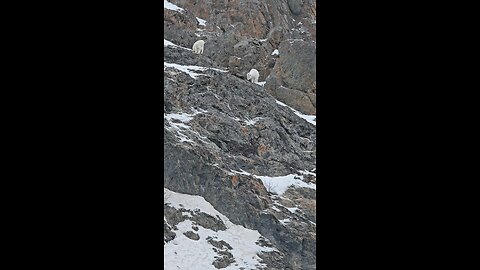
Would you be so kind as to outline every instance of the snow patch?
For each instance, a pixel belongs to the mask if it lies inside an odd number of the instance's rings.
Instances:
[[[191,130],[190,126],[186,124],[192,120],[194,116],[198,114],[208,112],[204,110],[200,111],[194,110],[193,114],[181,113],[177,113],[165,114],[164,112],[164,117],[165,121],[169,123],[170,127],[164,127],[168,130],[172,130],[176,132],[176,136],[180,141],[181,143],[185,142],[196,143],[184,133],[188,131],[197,136],[199,140],[205,143],[209,143],[205,140],[208,138],[201,136],[198,132]],[[173,120],[179,121],[180,123],[172,121]]]
[[[196,18],[199,23],[199,25],[204,26],[206,26],[207,21],[202,19],[198,17],[196,17]]]
[[[291,174],[284,176],[273,177],[267,176],[260,176],[249,173],[243,170],[239,171],[234,170],[230,170],[232,173],[250,176],[257,178],[261,180],[266,189],[266,190],[279,196],[283,195],[289,188],[294,187],[301,187],[308,188],[316,190],[316,184],[311,183],[307,183],[302,181],[303,177],[295,174]]]
[[[173,119],[180,121],[184,123],[188,123],[189,122],[193,119],[195,115],[202,113],[198,111],[197,111],[192,114],[183,113],[177,114],[173,113],[169,114],[164,114],[164,119],[168,120],[169,121]]]
[[[206,201],[203,197],[199,196],[184,194],[171,191],[168,189],[164,188],[164,196],[168,199],[167,203],[172,207],[179,209],[183,208],[187,210],[200,211],[214,217],[218,216],[226,225],[234,225],[226,217],[215,209],[211,204]]]
[[[241,172],[235,170],[231,170],[231,172],[235,173],[233,174],[237,174],[251,176],[253,175],[243,170],[241,170]]]
[[[262,117],[256,117],[256,118],[249,120],[245,121],[245,123],[247,126],[251,126],[254,125],[259,121],[263,119]]]
[[[306,183],[300,179],[295,178],[304,178],[294,174],[289,175],[276,177],[262,176],[258,176],[254,175],[254,177],[259,178],[262,182],[267,190],[268,191],[274,193],[278,195],[282,195],[291,187],[301,187],[315,189],[316,191],[316,185],[312,183]]]
[[[291,207],[293,208],[286,208],[287,210],[294,214],[295,214],[296,211],[300,210],[300,209],[296,207]]]
[[[270,208],[278,212],[281,212],[281,210],[279,209],[274,205]]]
[[[179,7],[174,4],[169,2],[170,1],[164,0],[164,9],[172,10],[174,11],[181,12],[185,9]]]
[[[311,175],[316,177],[316,173],[305,170],[301,170],[303,171],[299,171],[300,173],[308,175]],[[314,151],[310,151],[308,152],[312,152]],[[303,151],[306,152],[308,151]]]
[[[172,47],[181,48],[187,50],[192,51],[191,49],[187,48],[177,45],[172,42],[168,40],[164,39],[164,47]]]
[[[196,241],[188,238],[183,234],[188,231],[192,231],[193,223],[189,220],[183,221],[176,225],[177,230],[174,230],[177,237],[164,245],[164,268],[170,270],[182,269],[199,270],[209,269],[216,270],[212,263],[218,255],[213,249],[213,246],[206,240],[211,238],[217,241],[224,241],[229,244],[232,248],[229,252],[233,255],[235,262],[229,265],[226,269],[257,269],[267,266],[261,262],[258,254],[262,252],[271,252],[276,250],[272,248],[262,247],[256,244],[262,235],[257,230],[251,230],[239,225],[234,224],[227,219],[224,215],[219,212],[201,196],[190,195],[173,192],[164,188],[164,194],[168,199],[167,203],[172,207],[179,209],[184,209],[203,212],[213,217],[221,218],[228,230],[215,232],[215,231],[196,225],[198,229],[195,233],[199,235],[200,239]]]
[[[277,100],[276,99],[276,103],[280,105],[288,108],[292,110],[296,115],[305,120],[311,124],[316,126],[316,115],[307,115],[303,114],[300,112]]]
[[[213,70],[221,72],[229,72],[227,71],[226,71],[214,68],[201,67],[199,66],[181,65],[173,63],[170,63],[164,62],[164,70],[168,67],[174,68],[186,73],[191,77],[195,79],[199,76],[206,76],[203,74],[201,74],[193,72],[194,71],[198,71]]]
[[[164,47],[173,46],[171,47],[177,46],[177,45],[165,39],[164,40]]]
[[[279,220],[283,225],[287,225],[292,222],[291,221],[291,220],[287,218],[288,219]]]

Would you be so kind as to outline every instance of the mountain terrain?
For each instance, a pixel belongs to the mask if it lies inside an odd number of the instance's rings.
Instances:
[[[164,0],[164,247],[164,269],[316,269],[316,56],[316,2],[308,0],[230,0]],[[245,76],[254,67],[260,74],[259,83],[249,82]],[[195,54],[192,50],[193,44],[200,39],[205,41],[204,54]]]

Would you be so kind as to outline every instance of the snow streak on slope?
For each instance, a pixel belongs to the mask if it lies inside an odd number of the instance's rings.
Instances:
[[[220,253],[227,252],[233,255],[234,262],[230,263],[225,269],[261,269],[267,266],[259,261],[261,261],[257,254],[264,252],[271,252],[275,249],[258,246],[256,243],[262,236],[256,231],[247,229],[242,226],[233,224],[229,220],[202,197],[177,193],[164,189],[165,198],[168,198],[166,203],[173,208],[191,210],[195,213],[201,212],[207,214],[220,220],[224,223],[227,229],[215,231],[211,229],[203,227],[188,219],[178,223],[173,231],[176,235],[174,239],[168,242],[164,246],[164,268],[168,270],[186,269],[193,270],[200,270],[217,269],[212,264],[219,256],[219,248],[215,249],[211,241],[219,242],[223,241],[227,243],[225,250],[220,250]],[[199,240],[194,240],[183,234],[194,231],[199,236]]]
[[[197,21],[198,21],[200,26],[206,26],[207,21],[202,19],[198,17],[196,17]]]
[[[171,3],[166,0],[164,0],[164,9],[172,10],[175,11],[182,12],[184,9],[177,6]]]
[[[178,46],[173,43],[165,39],[164,40],[164,47],[172,46],[173,47]]]
[[[199,76],[206,76],[203,74],[201,74],[193,72],[194,71],[200,71],[213,70],[221,72],[228,72],[223,70],[212,68],[203,67],[197,66],[185,65],[181,65],[173,63],[170,63],[164,62],[164,70],[169,67],[174,68],[186,73],[191,77],[194,79],[195,79]]]
[[[172,42],[168,40],[164,39],[164,47],[168,47],[181,48],[187,50],[192,51],[192,49],[187,48],[177,45]]]
[[[196,111],[192,114],[183,113],[177,114],[173,113],[169,114],[164,114],[164,119],[166,119],[168,121],[174,119],[184,123],[188,123],[189,122],[193,119],[195,115],[202,113],[198,111]]]
[[[193,109],[194,112],[192,114],[182,113],[178,113],[164,114],[164,119],[166,124],[165,129],[170,130],[176,132],[176,137],[179,138],[179,142],[187,142],[194,143],[196,142],[192,139],[196,139],[204,143],[210,143],[206,141],[206,137],[202,136],[197,132],[192,130],[188,123],[198,114],[208,112],[203,110],[199,111]]]
[[[288,108],[292,110],[295,114],[301,118],[306,120],[308,122],[313,125],[316,125],[316,115],[307,115],[303,114],[300,112],[285,104],[277,100],[276,99],[276,103],[280,105]]]

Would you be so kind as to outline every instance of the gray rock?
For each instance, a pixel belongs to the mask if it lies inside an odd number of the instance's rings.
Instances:
[[[316,114],[316,59],[316,48],[314,43],[300,40],[287,40],[282,42],[279,48],[280,56],[275,65],[266,83],[265,87],[269,93],[276,97],[281,101],[306,114]]]
[[[200,236],[196,233],[195,233],[192,231],[188,231],[183,234],[190,239],[194,240],[196,241],[200,239]]]
[[[168,242],[174,239],[176,235],[171,229],[173,229],[164,222],[164,242]]]
[[[288,0],[287,3],[289,8],[292,13],[292,14],[296,15],[300,15],[302,13],[302,9],[300,5],[298,0]]]

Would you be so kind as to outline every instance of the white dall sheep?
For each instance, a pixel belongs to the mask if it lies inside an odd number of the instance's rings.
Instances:
[[[259,72],[255,69],[251,69],[249,73],[247,73],[247,80],[248,80],[254,83],[258,83],[259,76]]]
[[[199,40],[195,42],[192,48],[193,52],[197,54],[203,54],[205,41],[201,40]]]

